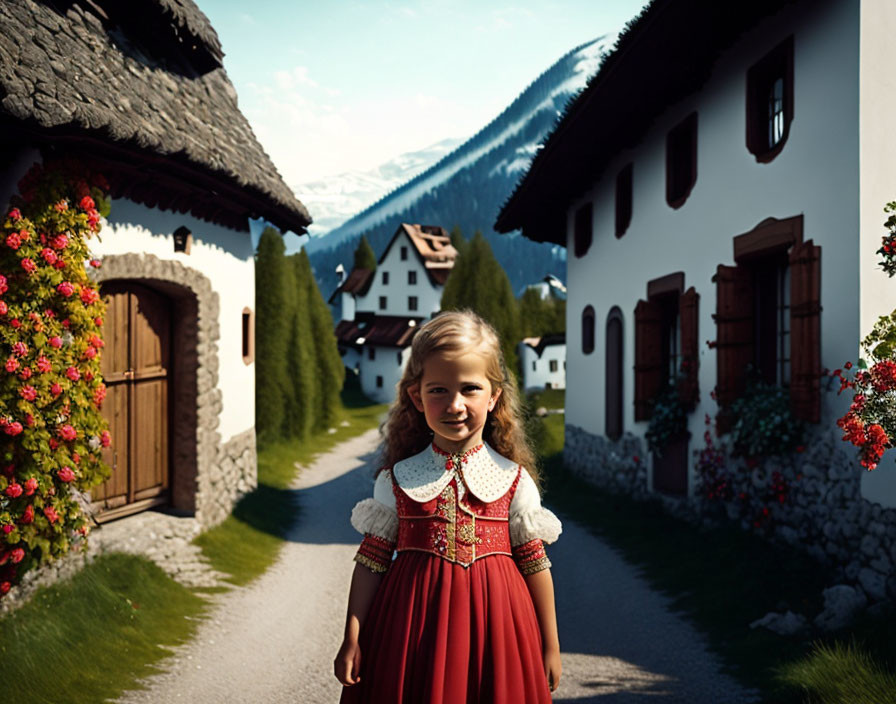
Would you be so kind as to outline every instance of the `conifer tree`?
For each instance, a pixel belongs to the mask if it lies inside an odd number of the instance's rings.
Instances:
[[[259,241],[255,259],[256,286],[255,290],[256,328],[255,390],[256,394],[256,428],[260,440],[271,440],[281,437],[284,426],[289,387],[286,364],[287,348],[289,337],[289,316],[282,315],[287,306],[286,293],[286,269],[285,248],[282,237],[278,231],[272,228],[265,228]]]
[[[465,250],[468,243],[462,232],[462,231],[459,225],[455,225],[450,232],[450,241],[459,254]]]
[[[345,370],[337,345],[331,313],[318,288],[313,276],[307,254],[304,249],[297,255],[299,263],[297,267],[299,280],[305,281],[310,323],[310,333],[314,346],[314,386],[315,390],[314,429],[319,430],[329,428],[338,418],[341,408],[340,394],[344,380]]]
[[[518,307],[508,277],[494,256],[490,246],[481,232],[477,231],[472,240],[465,246],[463,254],[459,255],[446,282],[441,301],[441,310],[456,310],[471,309],[494,326],[500,338],[503,352],[508,369],[515,370],[517,365],[516,345],[521,339]]]
[[[375,271],[377,267],[377,260],[374,252],[366,237],[362,235],[359,244],[354,253],[354,267]]]
[[[288,289],[292,294],[289,302],[290,320],[290,333],[287,354],[287,364],[291,384],[287,409],[287,422],[286,435],[301,439],[307,438],[315,424],[316,410],[319,406],[315,381],[316,370],[315,357],[315,347],[311,332],[312,325],[309,301],[308,271],[303,267],[298,254],[288,256]]]

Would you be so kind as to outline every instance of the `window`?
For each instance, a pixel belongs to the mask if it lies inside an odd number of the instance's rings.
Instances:
[[[753,365],[765,382],[789,388],[790,382],[790,272],[786,255],[781,253],[754,260],[750,266],[753,288],[753,322],[754,334]]]
[[[402,353],[400,350],[397,354],[397,363],[399,367],[402,365]]]
[[[381,275],[381,279],[382,285],[388,285],[389,283],[389,272],[387,271],[383,271]]]
[[[411,285],[416,285],[417,281],[417,272],[413,270],[409,271],[408,272],[408,284]]]
[[[747,147],[759,163],[767,163],[774,159],[782,149],[787,139],[794,112],[793,83],[793,36],[790,36],[749,69],[747,74],[746,139]]]
[[[595,314],[592,306],[588,304],[583,311],[582,316],[582,350],[584,354],[590,354],[594,351],[595,337]]]
[[[574,223],[574,253],[576,257],[581,257],[585,255],[590,247],[592,240],[592,231],[593,225],[592,221],[593,207],[590,202],[578,208],[575,214]]]
[[[375,358],[375,353],[376,351],[374,347],[370,346],[367,348],[368,354],[368,359],[370,360],[374,360]]]
[[[254,313],[247,307],[242,310],[242,354],[243,362],[248,365],[254,361]]]
[[[558,364],[557,360],[550,360],[549,365],[550,372],[557,372],[558,370]]]
[[[674,208],[680,208],[687,199],[696,181],[697,173],[697,113],[693,112],[667,134],[666,156],[666,191],[667,203]]]
[[[378,388],[382,388],[383,386],[383,377],[379,375],[376,378],[376,387]]]
[[[536,360],[533,360],[532,365],[532,370],[533,372],[536,371]]]
[[[717,291],[716,328],[717,346],[717,400],[723,412],[719,417],[721,430],[726,430],[734,420],[723,411],[744,391],[748,365],[765,382],[789,389],[791,409],[796,417],[811,422],[818,422],[820,417],[820,250],[811,240],[802,242],[803,218],[799,216],[782,220],[769,218],[749,232],[734,238],[735,266],[719,265],[714,279]]]
[[[401,246],[400,249],[400,259],[403,261],[407,260],[408,256],[408,248],[405,246]]]
[[[380,296],[379,299],[379,310],[385,310],[387,307],[387,297],[385,296]]]
[[[650,419],[653,398],[669,383],[676,383],[680,399],[691,408],[698,399],[698,363],[699,359],[698,330],[698,308],[699,296],[693,287],[684,291],[684,273],[678,272],[647,282],[647,299],[638,301],[635,311],[635,421]]]
[[[628,228],[631,221],[632,213],[633,169],[633,164],[629,163],[618,173],[616,183],[615,235],[618,238],[622,237]]]
[[[416,311],[418,308],[418,298],[415,296],[408,296],[408,309],[411,311]]]
[[[622,313],[619,307],[613,307],[608,315],[606,327],[605,388],[605,433],[611,440],[618,440],[623,434],[623,356]]]
[[[173,232],[174,252],[182,252],[187,255],[190,254],[193,238],[192,234],[189,229],[184,226],[180,226]]]

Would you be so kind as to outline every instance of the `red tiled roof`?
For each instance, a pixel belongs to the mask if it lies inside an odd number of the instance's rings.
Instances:
[[[346,279],[333,293],[329,299],[330,304],[335,299],[336,295],[342,292],[351,293],[359,296],[363,296],[369,288],[375,272],[372,270],[364,268],[354,268]]]
[[[409,345],[423,318],[417,317],[391,316],[372,316],[374,317],[356,319],[351,321],[341,320],[334,330],[338,341],[344,345],[405,347]]]

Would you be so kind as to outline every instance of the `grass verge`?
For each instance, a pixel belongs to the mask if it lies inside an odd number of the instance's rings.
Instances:
[[[821,591],[830,584],[828,571],[800,552],[773,545],[732,525],[706,531],[668,515],[658,504],[641,502],[600,490],[568,472],[562,464],[563,416],[548,416],[538,421],[544,426],[536,432],[549,503],[619,549],[627,560],[638,567],[652,586],[669,597],[673,608],[688,617],[706,636],[711,648],[722,657],[726,670],[744,684],[760,691],[766,704],[882,704],[896,702],[896,616],[892,612],[864,618],[843,632],[784,637],[763,629],[750,629],[748,624],[771,611],[791,610],[812,617],[822,609]]]
[[[124,690],[134,688],[138,680],[156,671],[154,664],[171,654],[169,648],[190,638],[207,604],[203,598],[174,581],[148,559],[129,555],[111,554],[98,558],[71,579],[38,591],[28,603],[0,620],[0,701],[57,704],[95,703],[118,697]]]
[[[198,536],[195,541],[215,569],[227,575],[227,581],[237,585],[244,585],[261,575],[277,559],[286,533],[297,516],[295,493],[288,488],[297,474],[296,464],[303,466],[310,464],[314,458],[342,442],[377,426],[388,406],[371,402],[355,388],[347,383],[342,395],[344,409],[342,417],[331,432],[325,431],[302,441],[270,443],[258,449],[258,488],[243,498],[224,522]]]

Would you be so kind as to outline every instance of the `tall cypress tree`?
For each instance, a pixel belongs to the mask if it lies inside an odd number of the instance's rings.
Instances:
[[[336,341],[331,313],[319,290],[313,276],[307,254],[304,249],[297,255],[298,262],[297,268],[299,280],[305,282],[310,324],[310,333],[314,348],[314,396],[316,403],[314,415],[314,428],[318,430],[329,428],[338,419],[341,408],[340,394],[344,380],[345,370]]]
[[[308,436],[315,424],[315,416],[318,405],[315,379],[316,371],[314,343],[311,332],[312,328],[307,275],[298,254],[288,257],[288,278],[291,295],[290,306],[290,333],[287,360],[290,382],[290,402],[288,406],[286,435],[302,439]]]
[[[368,269],[375,272],[377,266],[377,260],[374,252],[366,236],[362,235],[359,244],[354,253],[354,267]]]
[[[255,258],[256,357],[255,361],[256,427],[260,441],[281,438],[284,426],[289,387],[286,364],[289,316],[282,315],[288,305],[286,291],[286,270],[285,247],[279,231],[266,227],[261,236]]]
[[[465,250],[468,243],[462,232],[462,231],[459,225],[455,225],[450,232],[450,239],[451,243],[460,254]]]

